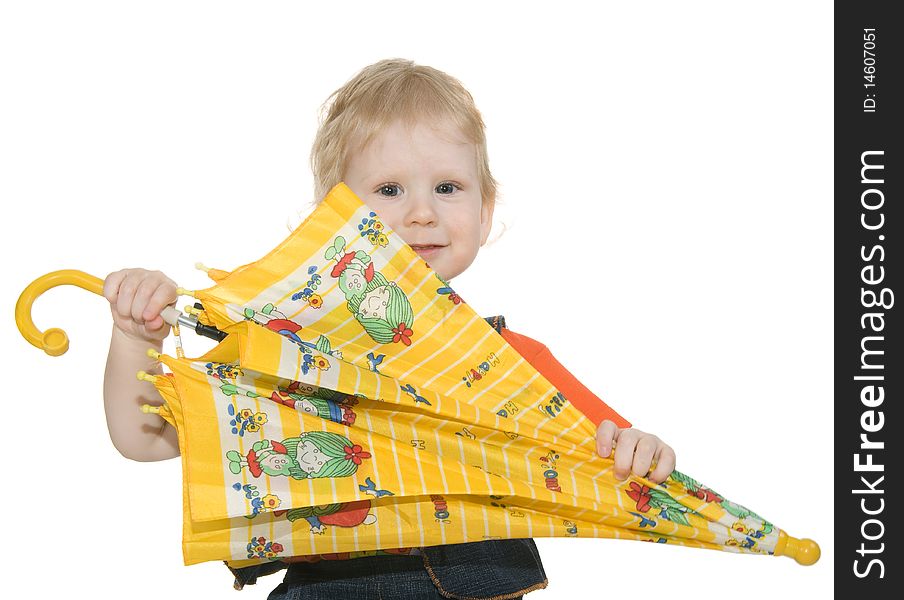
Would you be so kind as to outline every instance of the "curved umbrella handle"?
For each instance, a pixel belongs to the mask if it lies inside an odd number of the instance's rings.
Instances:
[[[15,313],[16,323],[20,332],[27,341],[52,356],[60,356],[68,350],[69,342],[67,334],[60,328],[50,328],[43,332],[36,327],[31,317],[31,311],[34,301],[47,290],[60,285],[75,285],[103,297],[103,280],[82,271],[69,269],[51,272],[38,278],[28,285],[21,294],[16,304]],[[167,306],[161,313],[162,318],[172,326],[176,323],[180,313],[177,309]]]

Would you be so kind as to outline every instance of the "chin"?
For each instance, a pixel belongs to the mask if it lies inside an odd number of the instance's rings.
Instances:
[[[451,282],[451,277],[447,277],[442,271],[435,269],[433,269],[432,265],[430,265],[431,267],[438,276],[443,280],[447,282]]]

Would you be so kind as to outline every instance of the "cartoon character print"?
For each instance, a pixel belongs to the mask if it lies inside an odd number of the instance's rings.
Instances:
[[[652,509],[659,511],[659,518],[684,525],[689,525],[687,514],[698,514],[683,505],[667,493],[657,488],[653,488],[635,481],[629,481],[623,489],[626,493],[635,503],[634,509],[641,513],[647,514]]]
[[[689,494],[699,499],[709,503],[710,502],[721,503],[725,499],[713,490],[701,484],[694,479],[677,471],[673,471],[669,478],[683,486]]]
[[[739,520],[732,524],[731,528],[735,531],[745,536],[745,541],[740,545],[745,548],[752,548],[756,545],[756,541],[773,532],[774,526],[754,512],[745,507],[724,498],[719,505]]]
[[[385,357],[385,354],[380,354],[376,355],[372,352],[367,354],[368,365],[370,370],[374,372],[379,373],[378,367],[383,361]]]
[[[369,475],[365,480],[366,485],[358,485],[360,491],[378,498],[385,496],[393,496],[394,493],[385,489],[380,489]]]
[[[756,540],[772,533],[774,526],[757,514],[743,506],[732,502],[710,488],[701,484],[694,479],[677,471],[673,471],[669,479],[676,482],[685,487],[686,491],[697,498],[706,502],[716,503],[728,513],[738,519],[730,526],[733,530],[747,537],[745,541],[740,543],[741,547],[748,548],[753,548]],[[730,546],[739,544],[733,540],[728,540]]]
[[[267,303],[259,312],[247,306],[242,312],[245,318],[261,325],[290,339],[298,344],[305,343],[298,337],[297,332],[302,329],[301,325],[287,318],[287,316],[276,308],[272,303]]]
[[[352,407],[359,402],[356,397],[347,395],[324,388],[317,388],[294,381],[289,386],[272,392],[270,399],[292,409],[348,426],[353,425],[356,419],[356,414]]]
[[[259,477],[263,474],[271,476],[285,476],[299,479],[337,477],[345,477],[354,474],[365,459],[371,458],[371,454],[341,435],[329,432],[315,431],[303,433],[296,437],[287,438],[280,442],[266,439],[255,442],[245,457],[233,450],[227,452],[226,457],[229,461],[229,469],[234,474],[239,474],[244,467],[254,477]]]
[[[286,516],[288,520],[293,521],[304,519],[309,523],[311,534],[323,534],[326,530],[326,525],[341,527],[356,527],[360,525],[368,525],[376,522],[376,517],[371,511],[371,500],[361,500],[350,502],[298,508],[287,511]]]
[[[413,399],[415,404],[423,403],[429,406],[433,405],[424,397],[418,394],[416,388],[410,384],[406,384],[400,389],[404,392],[408,393]]]
[[[287,318],[285,314],[277,310],[273,304],[267,303],[259,312],[250,307],[246,307],[243,312],[246,319],[259,324],[289,339],[298,346],[303,356],[300,368],[305,375],[313,368],[327,371],[330,367],[330,362],[325,356],[315,355],[314,350],[322,354],[342,359],[341,351],[332,349],[329,339],[323,335],[319,336],[316,343],[307,342],[301,339],[297,332],[302,331],[302,326]]]
[[[274,511],[275,516],[279,516],[284,513],[289,521],[293,522],[304,518],[310,526],[310,532],[314,534],[323,534],[326,530],[326,526],[349,527],[374,524],[377,520],[376,515],[371,512],[372,500],[360,500],[344,503],[338,503],[292,509],[285,511]],[[386,495],[390,496],[394,495],[390,490],[377,489],[376,483],[368,475],[366,479],[368,486],[360,485],[358,489],[377,498]]]
[[[380,273],[376,271],[370,256],[365,251],[345,252],[346,242],[342,236],[337,236],[332,247],[328,248],[324,255],[324,259],[337,261],[331,271],[331,276],[338,279],[340,290],[345,294],[348,308],[372,339],[380,344],[399,343],[410,345],[413,334],[413,310],[407,297],[395,282],[390,282]]]

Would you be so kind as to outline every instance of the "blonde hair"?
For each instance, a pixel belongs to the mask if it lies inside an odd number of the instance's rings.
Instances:
[[[386,127],[398,120],[409,126],[421,120],[450,119],[467,140],[476,146],[478,175],[483,202],[496,203],[498,183],[490,173],[485,133],[485,125],[471,95],[458,80],[439,70],[404,59],[395,58],[382,60],[366,67],[329,96],[321,108],[320,124],[315,138],[310,157],[317,203],[342,179],[351,152],[363,148]]]

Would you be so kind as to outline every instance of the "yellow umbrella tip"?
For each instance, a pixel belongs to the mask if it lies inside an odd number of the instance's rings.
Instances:
[[[156,376],[149,374],[142,370],[138,371],[136,375],[137,379],[151,383],[156,383]]]
[[[797,563],[806,566],[814,565],[819,559],[821,555],[821,551],[818,544],[814,540],[806,538],[802,539],[797,539],[789,536],[783,554],[794,559]]]

